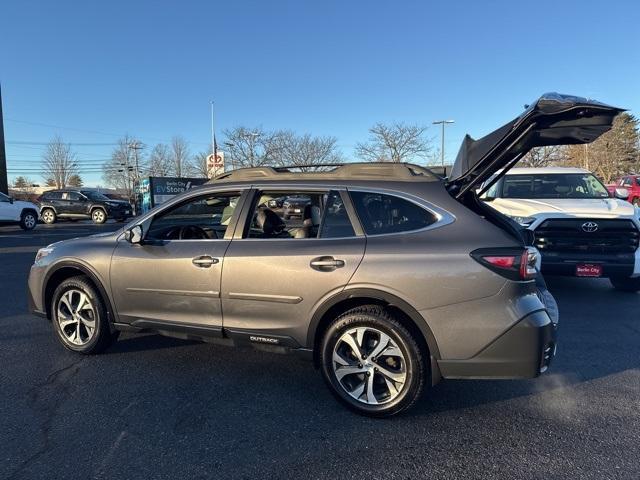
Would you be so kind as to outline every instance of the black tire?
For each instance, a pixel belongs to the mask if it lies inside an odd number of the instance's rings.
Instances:
[[[28,231],[32,230],[36,227],[38,219],[37,213],[32,210],[27,210],[22,213],[20,222],[20,226],[23,230]]]
[[[336,398],[350,409],[360,414],[373,417],[387,417],[398,414],[412,407],[421,396],[426,387],[430,382],[430,369],[427,365],[428,354],[405,327],[384,308],[377,305],[368,305],[351,309],[339,316],[329,327],[323,337],[320,352],[320,361],[323,378]],[[334,350],[341,337],[350,330],[357,327],[364,327],[374,329],[388,335],[402,353],[406,378],[395,398],[376,404],[371,404],[353,397],[341,383],[335,373],[333,356]],[[385,378],[376,378],[382,374],[375,368],[373,383],[383,384]],[[365,377],[361,376],[356,381],[368,381]],[[370,361],[382,361],[373,357]],[[368,353],[375,349],[375,343]],[[364,363],[367,356],[362,356]]]
[[[614,288],[621,291],[635,293],[640,291],[640,277],[611,277],[610,280],[611,283]]]
[[[44,208],[41,212],[41,216],[44,223],[48,224],[52,224],[56,222],[57,218],[56,214],[54,210],[50,208]]]
[[[105,223],[107,219],[107,215],[105,210],[101,208],[96,208],[91,212],[91,216],[93,223],[98,224],[103,224]]]
[[[97,290],[85,276],[77,276],[66,279],[58,286],[54,292],[51,307],[51,316],[54,329],[59,340],[66,348],[75,352],[83,354],[97,354],[103,351],[116,341],[119,335],[118,331],[111,331],[104,302]],[[72,342],[63,331],[58,313],[59,305],[64,294],[73,291],[80,291],[84,293],[92,303],[94,313],[93,318],[95,329],[90,339],[84,345],[79,345]]]

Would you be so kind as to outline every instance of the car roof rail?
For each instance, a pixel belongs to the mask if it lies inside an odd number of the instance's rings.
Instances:
[[[226,181],[235,181],[265,179],[311,179],[315,178],[329,179],[333,178],[344,179],[362,179],[366,180],[379,179],[387,179],[413,181],[442,179],[443,178],[426,167],[408,163],[383,162],[367,163],[362,162],[358,163],[343,163],[310,164],[283,166],[266,166],[242,168],[223,173],[215,177],[211,182]]]

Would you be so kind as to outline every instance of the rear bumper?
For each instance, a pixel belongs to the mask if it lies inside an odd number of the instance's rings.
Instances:
[[[576,266],[579,264],[593,264],[602,266],[602,277],[608,277],[619,276],[626,277],[640,274],[637,266],[640,253],[610,254],[598,254],[566,253],[546,252],[542,254],[542,261],[541,270],[543,274],[552,275],[576,276]]]
[[[439,360],[438,364],[442,377],[452,379],[499,379],[532,378],[537,376],[546,371],[555,355],[557,338],[557,323],[553,322],[545,310],[539,310],[528,315],[518,322],[479,353],[470,359],[460,360]]]

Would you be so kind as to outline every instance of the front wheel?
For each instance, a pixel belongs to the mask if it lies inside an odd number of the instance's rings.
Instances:
[[[20,226],[23,230],[27,231],[32,230],[36,227],[37,223],[37,214],[32,211],[28,211],[21,214]]]
[[[106,222],[107,216],[104,210],[97,208],[92,213],[92,221],[96,224],[102,224]]]
[[[611,283],[614,288],[621,291],[630,292],[634,293],[640,291],[640,277],[611,277],[610,280]]]
[[[84,354],[93,354],[101,352],[117,339],[119,332],[111,332],[104,303],[94,286],[83,276],[76,276],[63,281],[56,289],[53,296],[51,315],[53,325],[59,339],[64,346],[73,351]]]
[[[422,350],[413,336],[402,324],[381,306],[369,305],[352,309],[339,316],[329,328],[322,341],[321,354],[321,364],[323,377],[333,393],[343,404],[360,414],[376,417],[388,417],[399,413],[409,408],[419,399],[429,378],[429,371],[425,364],[426,353]]]

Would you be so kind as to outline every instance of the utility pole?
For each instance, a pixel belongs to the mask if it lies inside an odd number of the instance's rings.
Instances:
[[[1,85],[0,87],[0,192],[8,194],[8,180],[7,171],[6,152],[5,148],[4,127],[2,104]]]
[[[138,150],[145,148],[139,141],[134,141],[128,145],[129,149],[133,150],[134,154],[135,175],[134,176],[134,191],[135,199],[134,206],[135,214],[138,215],[139,196],[140,174],[139,167]]]
[[[454,120],[441,120],[439,121],[434,121],[431,123],[436,124],[440,124],[442,128],[441,131],[441,164],[444,171],[445,159],[445,125],[454,123]]]

